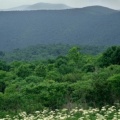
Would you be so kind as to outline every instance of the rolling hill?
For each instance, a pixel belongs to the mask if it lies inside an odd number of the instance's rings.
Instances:
[[[63,10],[49,10],[27,11],[1,11],[0,14],[0,49],[1,51],[5,51],[12,50],[18,48],[24,48],[31,45],[42,44],[69,44],[90,45],[107,46],[116,45],[120,45],[120,11],[118,11],[103,7],[99,6],[90,6],[92,7],[79,8],[75,9]]]
[[[7,11],[22,11],[26,9],[26,8],[30,6],[28,5],[23,5],[21,6],[15,7],[4,10]]]
[[[58,4],[44,3],[35,3],[37,4],[29,5],[24,5],[12,8],[6,10],[9,11],[22,11],[20,10],[25,11],[28,10],[26,11],[33,10],[59,10],[68,9],[72,8],[64,4]]]

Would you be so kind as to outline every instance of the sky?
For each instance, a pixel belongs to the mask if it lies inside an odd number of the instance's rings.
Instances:
[[[57,4],[55,3],[60,3],[68,5],[72,7],[80,7],[80,8],[82,7],[95,5],[99,5],[115,9],[119,9],[120,11],[120,0],[0,0],[0,9],[6,9],[19,6],[24,5],[28,5],[37,3],[42,2],[49,3],[53,3]]]

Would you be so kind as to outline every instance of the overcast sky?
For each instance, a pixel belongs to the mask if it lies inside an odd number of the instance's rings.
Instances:
[[[14,7],[23,5],[27,5],[36,3],[40,2],[51,3],[61,3],[66,4],[73,7],[81,7],[95,5],[100,5],[108,7],[115,9],[120,9],[120,0],[0,0],[0,9],[4,9]]]

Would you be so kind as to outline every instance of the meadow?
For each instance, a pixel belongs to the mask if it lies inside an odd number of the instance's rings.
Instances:
[[[70,110],[66,109],[59,110],[57,109],[53,111],[49,111],[48,109],[44,109],[43,111],[36,111],[32,114],[27,114],[26,112],[22,112],[17,115],[12,117],[8,115],[6,115],[6,118],[4,118],[0,119],[1,120],[120,120],[120,106],[113,106],[105,105],[107,106],[103,106],[101,109],[97,108],[93,108],[85,109],[76,107],[76,108]]]

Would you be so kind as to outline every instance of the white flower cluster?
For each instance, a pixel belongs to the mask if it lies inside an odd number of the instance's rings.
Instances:
[[[115,107],[116,106],[110,106],[112,107],[106,106],[105,106],[100,109],[96,108],[92,109],[94,108],[90,108],[87,110],[80,108],[82,109],[80,109],[76,107],[76,108],[71,110],[65,109],[59,110],[57,109],[54,111],[45,110],[41,111],[36,111],[35,113],[31,114],[27,114],[26,112],[22,112],[17,115],[13,117],[11,117],[8,115],[6,115],[6,118],[4,118],[0,119],[1,120],[120,120],[120,109]]]

